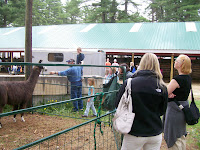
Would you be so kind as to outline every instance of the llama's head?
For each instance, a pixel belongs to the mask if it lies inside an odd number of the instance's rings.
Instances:
[[[41,65],[37,65],[39,66],[34,66],[36,67],[32,68],[40,73],[42,71],[47,71],[46,67],[45,67]],[[41,60],[37,63],[41,63],[43,61]]]

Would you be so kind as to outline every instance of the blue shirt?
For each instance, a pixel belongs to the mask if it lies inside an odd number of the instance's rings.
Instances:
[[[88,96],[94,95],[95,91],[94,86],[89,86]],[[90,102],[94,100],[94,97],[91,97]],[[93,88],[93,93],[91,93],[91,91]]]
[[[81,78],[82,80],[81,76],[82,68],[81,66],[73,66],[67,69],[68,70],[58,72],[58,75],[61,76],[67,76],[68,80],[72,83],[70,84],[76,84],[77,82],[81,82]]]

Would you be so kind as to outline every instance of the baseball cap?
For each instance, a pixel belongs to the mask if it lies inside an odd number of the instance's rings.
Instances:
[[[75,62],[75,60],[74,59],[70,59],[65,62]]]

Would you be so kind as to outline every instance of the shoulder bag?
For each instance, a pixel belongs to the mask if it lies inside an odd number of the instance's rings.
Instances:
[[[129,78],[127,81],[127,86],[125,87],[125,91],[121,98],[118,106],[116,110],[116,112],[113,119],[113,126],[115,130],[123,134],[128,134],[130,131],[132,127],[133,122],[135,117],[135,113],[132,113],[132,105],[131,88],[131,82],[132,78]]]
[[[199,109],[197,107],[194,100],[192,88],[191,91],[191,98],[192,100],[190,106],[183,107],[177,100],[174,101],[184,113],[185,119],[187,124],[189,125],[193,125],[197,124],[200,117]]]

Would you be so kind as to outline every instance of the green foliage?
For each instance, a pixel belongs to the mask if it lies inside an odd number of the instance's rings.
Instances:
[[[88,23],[108,23],[121,22],[119,23],[128,22],[148,22],[149,20],[138,14],[138,5],[134,0],[126,0],[122,1],[114,0],[101,0],[97,2],[90,0],[85,1],[83,0],[69,0],[63,5],[60,0],[33,0],[32,19],[32,25],[35,26],[44,25],[65,24]],[[152,17],[152,21],[165,22],[190,21],[200,21],[200,0],[154,0],[146,9],[150,9],[150,16]],[[15,26],[25,26],[25,16],[26,0],[0,0],[0,27]],[[137,9],[135,12],[127,12],[130,10],[130,6]]]
[[[68,2],[67,1],[65,8],[64,6],[67,20],[65,20],[65,23],[69,23],[73,24],[78,23],[78,19],[79,19],[81,15],[80,12],[81,12],[79,6],[80,8],[80,4],[83,2],[80,0],[72,0]]]
[[[56,24],[62,24],[63,22],[61,18],[60,20],[60,17],[62,13],[61,1],[59,0],[46,0],[46,9],[44,13],[45,14],[45,18],[49,25]]]
[[[33,26],[46,25],[48,24],[48,22],[45,17],[46,8],[46,4],[45,1],[38,0],[34,0],[33,4],[32,15],[33,13],[32,18],[32,24]]]
[[[1,0],[0,5],[1,6],[0,11],[0,27],[2,26],[6,27],[7,25],[18,26],[24,26],[25,18],[25,1],[11,0],[7,0],[7,3],[5,3],[5,1],[3,0]],[[2,1],[3,1],[4,1],[3,3]]]
[[[135,13],[131,15],[126,15],[125,12],[121,11],[120,13],[119,11],[119,16],[117,21],[118,23],[122,23],[127,22],[125,23],[134,22],[148,22],[150,21],[142,16],[141,17],[139,13]]]
[[[150,4],[148,8],[150,8],[151,11],[150,14],[152,17],[152,21],[164,22],[183,21],[181,22],[190,21],[200,21],[200,16],[199,12],[200,6],[200,1],[198,0],[183,0],[179,1],[175,0],[154,0],[154,2]]]

